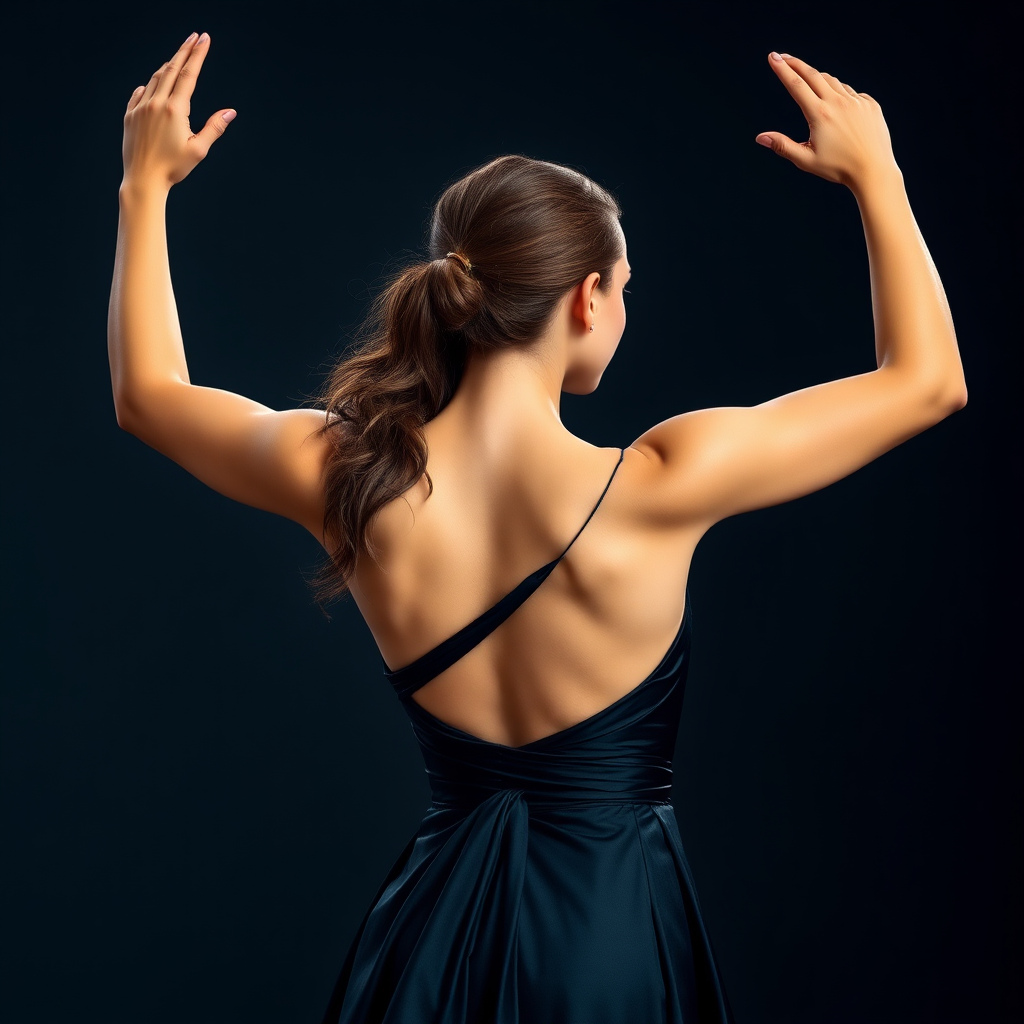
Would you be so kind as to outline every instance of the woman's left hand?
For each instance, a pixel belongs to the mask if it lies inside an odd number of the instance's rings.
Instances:
[[[143,183],[168,189],[186,177],[207,154],[210,147],[224,132],[236,112],[228,107],[213,114],[199,133],[194,134],[189,124],[190,99],[211,41],[206,32],[197,40],[194,31],[170,60],[155,72],[147,85],[137,87],[130,98],[125,115],[123,144],[124,184]]]

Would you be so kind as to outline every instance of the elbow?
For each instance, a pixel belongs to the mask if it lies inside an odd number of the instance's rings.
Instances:
[[[931,391],[928,401],[928,407],[930,411],[930,417],[935,423],[939,422],[965,407],[967,403],[967,390],[962,378],[960,381]]]
[[[138,412],[133,403],[124,396],[115,396],[114,405],[117,424],[120,429],[138,437],[139,425]]]
[[[161,414],[166,408],[161,399],[163,388],[151,386],[144,388],[134,386],[114,389],[114,405],[118,426],[123,430],[134,435],[145,443],[152,445],[152,439],[157,428],[161,421]]]
[[[956,385],[947,390],[944,396],[944,407],[948,416],[962,409],[966,406],[968,399],[966,384],[962,377],[956,384]]]
[[[957,367],[955,371],[951,370],[945,373],[900,373],[898,388],[903,400],[911,403],[917,407],[926,418],[937,422],[965,407],[967,403],[968,396],[965,378],[961,368]]]
[[[120,429],[131,433],[131,429],[129,425],[129,418],[126,408],[121,404],[115,401],[115,413],[117,424]]]
[[[920,377],[915,384],[909,387],[916,392],[918,402],[923,404],[928,411],[928,415],[937,422],[965,407],[967,403],[967,390],[965,377],[959,365],[955,371],[951,369],[944,373],[935,373]]]

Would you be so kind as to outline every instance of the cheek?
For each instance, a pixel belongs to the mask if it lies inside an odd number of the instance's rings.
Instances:
[[[618,319],[617,328],[614,334],[614,340],[609,357],[615,353],[620,343],[624,333],[627,318],[625,309],[623,308],[620,313]]]

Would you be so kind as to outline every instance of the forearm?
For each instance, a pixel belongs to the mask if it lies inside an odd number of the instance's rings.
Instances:
[[[955,402],[961,397],[966,398],[966,385],[953,322],[941,280],[914,217],[899,168],[894,167],[853,189],[860,210],[868,252],[878,368],[891,367],[943,403]]]
[[[188,370],[170,275],[165,224],[167,189],[123,182],[119,191],[119,220],[113,278],[108,311],[108,351],[114,399],[119,418],[132,412],[149,387],[169,381],[189,381]]]

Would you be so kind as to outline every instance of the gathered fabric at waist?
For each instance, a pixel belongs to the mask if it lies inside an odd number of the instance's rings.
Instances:
[[[605,765],[600,775],[591,769],[573,777],[554,779],[550,774],[532,778],[529,773],[503,772],[482,769],[471,775],[454,775],[427,769],[433,807],[471,809],[500,793],[508,793],[524,800],[532,807],[569,807],[592,804],[637,803],[671,803],[671,769],[640,765]]]
[[[578,744],[564,742],[567,737],[556,736],[520,747],[509,747],[479,739],[452,727],[445,727],[412,701],[405,702],[420,745],[434,806],[471,809],[499,793],[508,792],[521,797],[531,806],[607,803],[671,803],[673,773],[668,749],[658,735],[638,734],[635,742],[624,741],[622,733],[609,734],[605,743],[591,735]]]
[[[514,799],[525,801],[528,807],[532,807],[535,814],[537,809],[560,811],[580,810],[593,805],[672,804],[671,796],[659,797],[640,795],[615,796],[610,794],[606,796],[571,796],[560,797],[556,794],[546,794],[539,797],[535,794],[528,794],[520,790],[506,788],[486,791],[482,790],[458,794],[457,799],[447,799],[443,796],[433,795],[428,811],[454,811],[469,812],[485,801],[501,795],[506,795]]]

